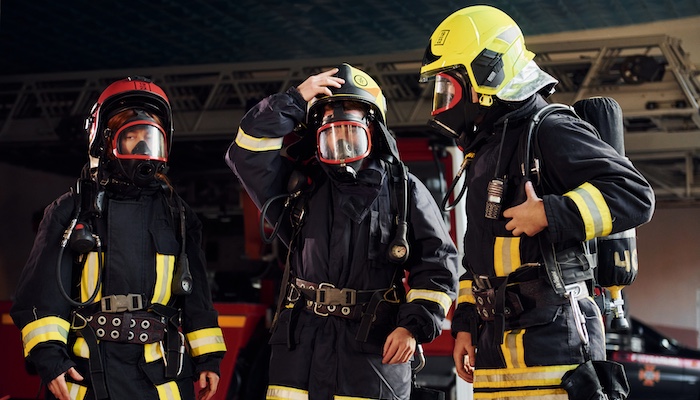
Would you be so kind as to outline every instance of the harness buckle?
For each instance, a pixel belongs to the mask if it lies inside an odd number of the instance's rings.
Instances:
[[[143,300],[141,294],[130,294],[126,295],[111,295],[103,297],[100,301],[102,312],[113,313],[117,313],[127,311],[137,311],[143,309]]]
[[[485,275],[476,275],[472,278],[476,284],[477,288],[481,290],[491,289],[493,288],[489,277]]]
[[[315,292],[315,303],[321,305],[332,306],[336,305],[345,306],[352,306],[356,304],[357,292],[355,289],[344,288],[340,289],[335,288],[335,286],[329,283],[320,283]]]
[[[396,286],[392,286],[383,293],[383,300],[389,303],[396,304],[400,303],[400,300],[399,295],[395,287]]]
[[[88,321],[85,316],[84,316],[78,312],[73,312],[73,317],[71,323],[71,328],[74,330],[80,330],[86,327],[88,323]],[[76,325],[76,320],[78,319],[82,320],[81,321],[81,325]]]

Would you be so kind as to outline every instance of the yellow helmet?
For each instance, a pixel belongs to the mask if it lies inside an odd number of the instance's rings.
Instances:
[[[464,8],[455,12],[446,18],[436,29],[432,35],[425,53],[421,70],[420,81],[425,82],[430,78],[443,71],[463,67],[466,71],[471,85],[480,96],[480,103],[484,106],[490,106],[493,102],[492,96],[497,94],[523,70],[534,57],[534,54],[526,49],[522,32],[516,23],[505,12],[490,6],[479,5]]]

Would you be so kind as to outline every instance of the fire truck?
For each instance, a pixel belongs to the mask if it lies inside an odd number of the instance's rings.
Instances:
[[[388,100],[388,124],[397,136],[399,150],[410,171],[427,184],[439,205],[464,157],[454,144],[429,136],[424,125],[430,112],[432,87],[417,83],[422,50],[410,52],[345,58],[247,64],[224,64],[150,68],[139,71],[88,71],[71,73],[15,76],[1,76],[0,153],[2,161],[77,177],[86,155],[83,119],[104,86],[136,72],[154,79],[168,94],[174,110],[175,134],[170,176],[182,197],[196,210],[204,225],[204,242],[214,299],[228,351],[221,367],[221,380],[216,399],[256,399],[264,388],[268,351],[266,340],[280,273],[278,244],[265,244],[260,237],[258,212],[222,159],[244,112],[261,98],[299,84],[304,78],[346,61],[361,68],[376,79]],[[570,41],[565,43],[530,43],[529,48],[537,54],[536,62],[561,81],[552,101],[570,104],[584,97],[611,96],[620,102],[625,115],[627,156],[654,182],[662,182],[655,190],[658,201],[695,201],[700,193],[695,175],[700,169],[690,166],[679,171],[675,165],[694,161],[686,157],[700,137],[700,88],[696,71],[676,39],[661,35],[619,39]],[[36,398],[42,389],[37,377],[25,373],[20,335],[9,316],[10,301],[0,302],[0,361],[0,397]],[[448,398],[471,399],[469,388],[456,378],[451,354],[453,343],[448,319],[442,335],[424,347],[427,362],[417,377],[418,384],[447,391]],[[459,251],[466,225],[462,203],[444,215]],[[27,159],[27,147],[42,146],[41,160]],[[460,185],[457,181],[454,193],[459,193]]]

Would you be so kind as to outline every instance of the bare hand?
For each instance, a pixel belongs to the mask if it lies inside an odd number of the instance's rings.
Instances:
[[[74,381],[82,381],[83,378],[72,366],[68,371],[60,375],[54,379],[48,384],[48,388],[55,397],[59,400],[69,400],[70,398],[65,378],[65,374],[68,373]]]
[[[458,332],[455,341],[453,356],[457,373],[460,378],[469,383],[473,383],[474,377],[475,348],[472,343],[472,338],[470,332]]]
[[[383,349],[383,355],[382,364],[396,364],[405,363],[409,361],[413,355],[416,347],[416,341],[411,332],[405,328],[401,327],[397,327],[386,339]]]
[[[525,190],[527,198],[522,204],[509,208],[503,212],[503,217],[512,219],[505,225],[506,229],[510,230],[514,236],[519,236],[524,233],[528,236],[534,236],[548,226],[548,223],[544,207],[544,203],[542,199],[538,197],[531,182],[528,181],[525,186]]]
[[[216,373],[209,371],[201,371],[199,378],[199,385],[201,389],[198,393],[197,398],[199,400],[209,400],[214,396],[217,391],[219,381],[219,377]]]
[[[309,77],[297,87],[297,89],[307,103],[319,94],[330,96],[333,95],[329,87],[340,88],[345,82],[345,80],[341,78],[332,76],[338,72],[338,68],[335,68]]]

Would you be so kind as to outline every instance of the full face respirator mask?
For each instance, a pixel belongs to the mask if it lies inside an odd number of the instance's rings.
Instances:
[[[139,187],[146,187],[154,182],[156,173],[163,170],[168,157],[166,143],[166,135],[162,127],[154,117],[142,110],[133,110],[134,115],[125,121],[112,136],[112,152],[119,166],[120,172],[126,178]]]
[[[475,122],[483,112],[482,107],[477,103],[471,102],[471,88],[461,76],[455,70],[436,74],[431,118],[428,122],[429,127],[441,135],[455,140],[458,145],[464,149],[472,142],[475,136]]]
[[[316,133],[317,137],[317,150],[318,158],[337,180],[345,182],[355,180],[360,169],[363,161],[371,153],[372,143],[367,114],[365,108],[356,103],[339,101],[330,103],[325,106],[321,124]]]

